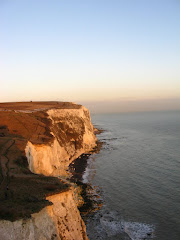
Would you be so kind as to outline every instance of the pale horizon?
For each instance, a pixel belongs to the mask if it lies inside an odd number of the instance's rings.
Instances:
[[[134,100],[130,99],[132,100],[114,101],[101,101],[97,102],[93,101],[89,102],[86,101],[77,103],[81,104],[86,107],[90,110],[91,114],[95,114],[100,113],[100,114],[107,113],[118,113],[139,112],[146,112],[167,111],[180,111],[180,99],[158,99]]]
[[[92,114],[119,113],[147,112],[166,111],[180,111],[180,99],[149,99],[143,100],[125,99],[117,101],[79,101],[73,102],[75,101],[68,101],[73,103],[82,105],[89,109],[90,113]],[[30,101],[35,102],[43,102],[48,101],[45,99],[40,101],[38,100]],[[56,102],[58,100],[48,100]],[[31,102],[29,101],[19,101],[22,102]],[[20,102],[18,101],[13,101],[14,102]],[[6,102],[1,102],[1,103],[5,103]],[[11,101],[7,101],[7,102],[11,102]]]

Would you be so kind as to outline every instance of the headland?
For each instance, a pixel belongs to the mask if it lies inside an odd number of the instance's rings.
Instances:
[[[87,239],[86,230],[85,225],[80,215],[78,208],[79,200],[77,195],[74,190],[74,185],[69,181],[70,177],[69,165],[83,154],[89,154],[97,145],[97,139],[94,133],[97,131],[92,125],[89,111],[83,106],[67,102],[15,102],[11,103],[0,103],[0,204],[0,234],[2,240],[19,239],[59,239],[76,240]]]

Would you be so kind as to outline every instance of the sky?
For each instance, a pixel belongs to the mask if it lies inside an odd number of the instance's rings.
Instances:
[[[52,101],[70,101],[86,104],[95,110],[97,105],[107,106],[111,109],[119,107],[119,111],[129,107],[128,103],[132,105],[132,110],[136,110],[141,102],[144,110],[149,103],[155,106],[160,103],[159,108],[172,109],[180,108],[180,0],[52,0],[20,0],[0,0],[0,102],[19,101]]]

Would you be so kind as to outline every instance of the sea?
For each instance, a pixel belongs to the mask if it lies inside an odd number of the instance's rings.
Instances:
[[[100,152],[92,155],[87,159],[87,166],[83,174],[83,182],[92,186],[94,199],[101,202],[101,207],[87,216],[86,221],[87,234],[90,240],[119,240],[146,240],[150,239],[159,240],[180,240],[180,111],[166,111],[162,112],[121,113],[115,114],[100,114],[92,115],[92,121],[95,127],[105,130],[97,136],[99,141],[104,142]]]

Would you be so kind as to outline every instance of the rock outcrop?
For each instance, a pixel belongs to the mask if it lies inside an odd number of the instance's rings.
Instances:
[[[34,144],[28,141],[25,151],[26,151],[26,156],[28,160],[29,167],[32,172],[49,176],[60,176],[67,175],[67,171],[70,163],[79,156],[83,153],[87,153],[95,147],[97,139],[94,134],[94,130],[91,121],[89,111],[84,107],[82,106],[78,109],[51,109],[47,111],[48,116],[51,121],[51,127],[50,125],[51,134],[55,137],[50,145],[44,144]]]
[[[72,190],[70,190],[65,192],[48,197],[46,198],[53,204],[44,208],[39,212],[31,215],[31,218],[27,219],[21,219],[13,222],[9,221],[0,221],[0,239],[3,240],[64,240],[87,240],[86,231],[85,225],[81,217],[74,200],[74,195]]]
[[[25,240],[37,239],[38,240],[60,239],[75,240],[83,240],[87,239],[85,225],[79,213],[71,184],[64,183],[59,177],[66,178],[69,174],[68,170],[69,164],[83,153],[89,153],[96,145],[96,139],[93,126],[91,122],[89,112],[85,107],[71,103],[53,102],[34,102],[32,103],[8,103],[0,104],[0,151],[1,169],[0,179],[1,183],[0,188],[0,235],[2,240],[18,239]]]

